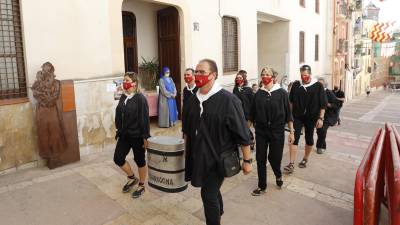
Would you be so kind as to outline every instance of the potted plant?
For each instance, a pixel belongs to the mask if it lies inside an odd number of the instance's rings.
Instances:
[[[146,90],[156,90],[157,80],[157,75],[159,71],[158,59],[154,58],[150,60],[146,60],[143,56],[142,61],[139,66],[139,79],[142,87]]]

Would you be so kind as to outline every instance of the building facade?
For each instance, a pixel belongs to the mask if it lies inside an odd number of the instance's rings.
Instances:
[[[13,33],[13,39],[4,39],[8,43],[6,47],[13,50],[12,54],[0,54],[2,73],[0,89],[0,172],[5,173],[20,168],[36,166],[40,164],[38,152],[35,118],[35,102],[30,89],[36,77],[36,73],[44,62],[49,61],[55,66],[56,78],[60,80],[73,80],[80,151],[82,155],[113,149],[115,144],[114,110],[117,103],[113,97],[113,81],[121,78],[125,71],[139,71],[143,60],[157,59],[160,67],[168,65],[171,69],[171,74],[179,91],[184,88],[183,73],[185,68],[194,66],[201,58],[210,58],[216,60],[219,68],[219,82],[227,88],[232,87],[236,72],[241,69],[247,70],[250,83],[256,83],[262,67],[271,66],[280,74],[279,79],[291,81],[300,78],[298,69],[301,64],[309,64],[313,69],[313,74],[331,77],[332,71],[332,55],[333,5],[329,1],[309,0],[294,1],[290,0],[205,0],[201,1],[189,0],[86,0],[40,0],[36,1],[24,0],[6,0],[0,3],[0,10],[6,12],[9,17],[0,19],[7,28],[12,29],[6,34],[3,28],[2,39]],[[157,98],[157,93],[148,89],[146,94],[154,109]]]

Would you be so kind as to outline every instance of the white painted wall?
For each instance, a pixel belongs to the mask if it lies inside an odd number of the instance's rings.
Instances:
[[[293,4],[297,4],[297,7],[292,7],[291,15],[290,32],[291,33],[290,40],[291,45],[290,48],[290,56],[291,60],[290,67],[290,79],[299,79],[299,74],[298,70],[300,65],[299,60],[299,31],[305,31],[305,60],[304,64],[307,64],[311,66],[313,75],[318,76],[325,74],[330,74],[329,69],[324,66],[330,61],[325,57],[328,53],[325,45],[330,44],[323,41],[327,39],[325,25],[326,27],[327,13],[326,1],[320,1],[320,14],[315,13],[314,1],[306,1],[306,9],[298,5],[298,1],[293,1]],[[319,60],[315,62],[315,35],[318,34],[320,39],[319,50]]]
[[[80,79],[119,74],[124,71],[121,10],[133,11],[137,19],[139,62],[141,57],[150,58],[157,56],[156,11],[161,8],[171,5],[175,6],[180,13],[181,27],[181,60],[182,68],[194,66],[201,58],[210,58],[216,60],[220,70],[220,82],[224,84],[232,83],[234,78],[233,74],[222,75],[222,16],[231,16],[237,18],[239,25],[239,60],[240,68],[248,71],[250,80],[258,77],[257,20],[257,12],[279,17],[288,21],[287,32],[282,32],[282,39],[288,39],[287,49],[289,66],[287,72],[291,79],[297,79],[299,64],[298,56],[299,44],[298,35],[301,30],[306,32],[306,63],[312,66],[314,74],[330,74],[329,60],[325,58],[329,49],[330,44],[326,35],[328,16],[328,6],[326,1],[320,1],[320,14],[315,14],[314,1],[306,1],[306,8],[301,7],[298,1],[286,0],[268,0],[263,1],[253,0],[244,1],[240,0],[160,0],[156,1],[122,0],[60,0],[56,1],[46,0],[35,1],[21,0],[21,5],[23,18],[25,49],[28,79],[29,83],[33,83],[34,77],[41,64],[46,61],[51,61],[55,66],[59,79]],[[314,61],[314,34],[320,34],[320,58],[319,62]],[[198,22],[200,26],[200,31],[193,31],[193,22]],[[273,62],[276,67],[282,68],[283,58],[281,62]]]
[[[257,34],[258,38],[258,74],[260,74],[263,67],[267,66],[271,67],[279,73],[279,81],[283,75],[287,75],[287,71],[285,58],[288,53],[289,49],[289,22],[282,21],[278,21],[273,23],[264,23],[258,24],[258,30]]]
[[[240,68],[246,70],[248,73],[248,79],[257,78],[257,24],[256,11],[251,9],[248,2],[234,0],[232,1],[221,0],[219,6],[219,1],[215,0],[204,0],[202,1],[190,1],[191,23],[195,22],[199,23],[200,31],[194,31],[191,28],[192,36],[192,58],[193,66],[194,68],[198,61],[204,58],[209,58],[214,60],[217,62],[219,70],[219,82],[223,84],[233,83],[235,73],[223,74],[222,59],[222,16],[230,16],[237,19],[239,27],[239,62]]]
[[[112,38],[110,34],[117,31],[122,31],[121,27],[113,29],[112,20],[110,20],[109,2],[106,0],[88,0],[84,1],[76,0],[60,0],[56,1],[48,0],[33,1],[27,0],[21,0],[21,6],[26,65],[27,65],[26,71],[29,85],[33,83],[35,78],[36,73],[44,62],[51,61],[54,65],[59,79],[78,79],[115,74],[123,72],[123,60],[111,60],[116,56],[115,52],[122,52],[122,47],[116,48],[112,45]]]

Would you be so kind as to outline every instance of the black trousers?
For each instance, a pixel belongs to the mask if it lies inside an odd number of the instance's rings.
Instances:
[[[281,169],[281,165],[284,143],[284,129],[280,132],[267,132],[270,134],[260,134],[256,131],[256,155],[258,175],[258,187],[262,189],[266,189],[267,185],[267,178],[266,169],[267,157],[269,162],[276,177],[279,178],[282,176]]]
[[[317,134],[318,138],[317,140],[316,147],[319,148],[326,149],[326,139],[327,131],[329,127],[329,123],[328,125],[326,122],[324,122],[323,127],[317,129]]]
[[[294,139],[293,145],[298,145],[300,138],[302,128],[304,127],[305,139],[306,145],[312,146],[313,144],[314,146],[314,141],[313,137],[314,133],[314,129],[316,124],[316,120],[308,118],[305,118],[304,116],[299,118],[294,118],[293,124],[295,132],[294,137],[295,135],[295,141]]]
[[[223,203],[222,196],[220,192],[220,188],[222,185],[224,177],[217,173],[216,169],[210,173],[207,179],[201,188],[201,196],[204,208],[204,211],[206,219],[206,225],[220,225],[221,217],[223,213]]]
[[[119,137],[117,143],[116,148],[114,154],[114,163],[120,167],[124,165],[126,157],[131,149],[132,149],[134,157],[134,161],[140,169],[146,165],[145,154],[145,148],[144,150],[143,145],[144,143],[143,138],[137,138]]]

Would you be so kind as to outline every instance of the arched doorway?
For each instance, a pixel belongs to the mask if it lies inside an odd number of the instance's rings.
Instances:
[[[162,9],[157,12],[158,43],[158,54],[160,69],[163,67],[169,67],[171,72],[171,77],[174,81],[176,86],[177,92],[176,102],[177,101],[179,115],[180,115],[181,103],[181,96],[180,89],[181,91],[180,51],[180,40],[179,17],[179,13],[175,7],[167,7],[169,8]]]
[[[159,72],[164,67],[169,67],[171,72],[170,74],[175,83],[177,91],[176,101],[177,101],[179,116],[181,111],[181,80],[183,80],[181,74],[181,56],[180,15],[177,7],[165,4],[138,0],[124,0],[122,4],[123,29],[124,39],[124,55],[125,71],[132,71],[139,72],[139,81],[141,75],[144,74],[141,66],[143,62],[158,62]],[[145,91],[149,106],[150,116],[157,116],[157,98],[156,85],[158,84],[159,74],[157,74],[157,78]]]

